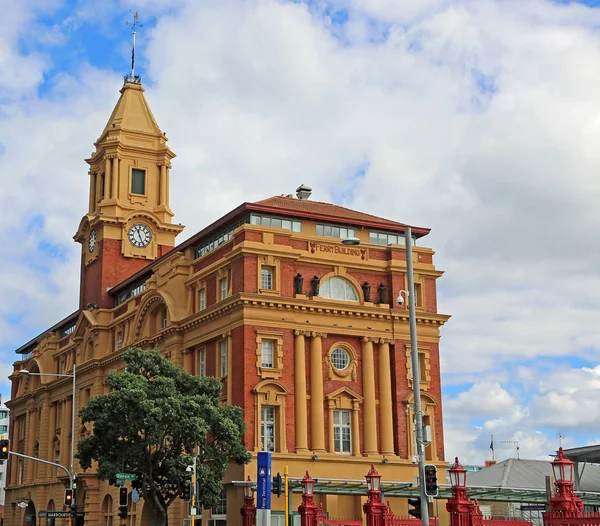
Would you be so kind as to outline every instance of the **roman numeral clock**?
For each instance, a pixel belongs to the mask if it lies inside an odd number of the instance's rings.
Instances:
[[[139,248],[143,248],[147,247],[150,243],[152,239],[152,234],[149,228],[144,224],[140,223],[136,223],[131,226],[128,231],[128,238],[131,244],[135,247]]]

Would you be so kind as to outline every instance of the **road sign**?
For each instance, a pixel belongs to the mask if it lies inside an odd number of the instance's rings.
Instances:
[[[135,474],[125,473],[117,473],[116,476],[116,480],[128,480],[133,481],[137,478]]]
[[[526,505],[521,505],[520,508],[523,511],[545,511],[546,509],[546,505],[544,504],[528,504],[530,505],[524,504]]]
[[[270,452],[259,452],[257,466],[257,501],[256,524],[262,526],[270,526],[271,522],[271,471],[272,457]]]
[[[190,511],[190,515],[193,516],[195,516],[197,513],[197,511],[195,507],[192,507]]]
[[[138,502],[140,499],[140,494],[138,490],[136,489],[134,489],[131,494],[132,502]]]

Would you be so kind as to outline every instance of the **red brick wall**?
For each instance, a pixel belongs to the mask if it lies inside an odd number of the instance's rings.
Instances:
[[[119,240],[105,238],[100,240],[98,246],[99,257],[89,265],[84,265],[84,255],[82,259],[81,286],[80,291],[80,308],[84,308],[88,303],[94,303],[103,308],[112,308],[115,300],[107,293],[107,289],[115,286],[130,277],[137,272],[149,265],[149,261],[145,259],[127,258],[121,253],[121,241]],[[159,245],[157,254],[161,255],[169,251],[171,247]]]

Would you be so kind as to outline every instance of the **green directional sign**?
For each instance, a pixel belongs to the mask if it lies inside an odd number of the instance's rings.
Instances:
[[[117,473],[116,476],[116,480],[129,480],[131,481],[136,480],[136,476],[135,474],[125,473]]]

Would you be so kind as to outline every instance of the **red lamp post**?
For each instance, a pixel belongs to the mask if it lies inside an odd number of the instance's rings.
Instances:
[[[373,463],[365,477],[367,482],[367,491],[368,499],[363,506],[363,510],[366,516],[366,522],[367,526],[383,526],[386,507],[381,498],[381,476],[375,469]]]
[[[303,490],[302,497],[302,502],[298,509],[301,519],[301,526],[316,526],[316,517],[318,509],[314,502],[314,488],[315,482],[309,475],[308,470],[301,482]]]
[[[458,457],[455,457],[455,462],[449,470],[449,474],[452,488],[452,497],[446,502],[446,508],[450,515],[450,526],[471,526],[471,515],[473,511],[474,505],[467,497],[466,475],[467,471],[459,462]]]
[[[256,508],[254,502],[253,491],[250,476],[248,476],[248,480],[246,485],[244,487],[244,504],[241,510],[241,514],[243,518],[242,522],[243,526],[255,526],[256,522]]]
[[[571,517],[582,517],[583,503],[580,498],[574,494],[573,483],[573,462],[568,459],[560,446],[556,458],[551,462],[554,473],[556,492],[549,502],[549,506],[552,516]]]

